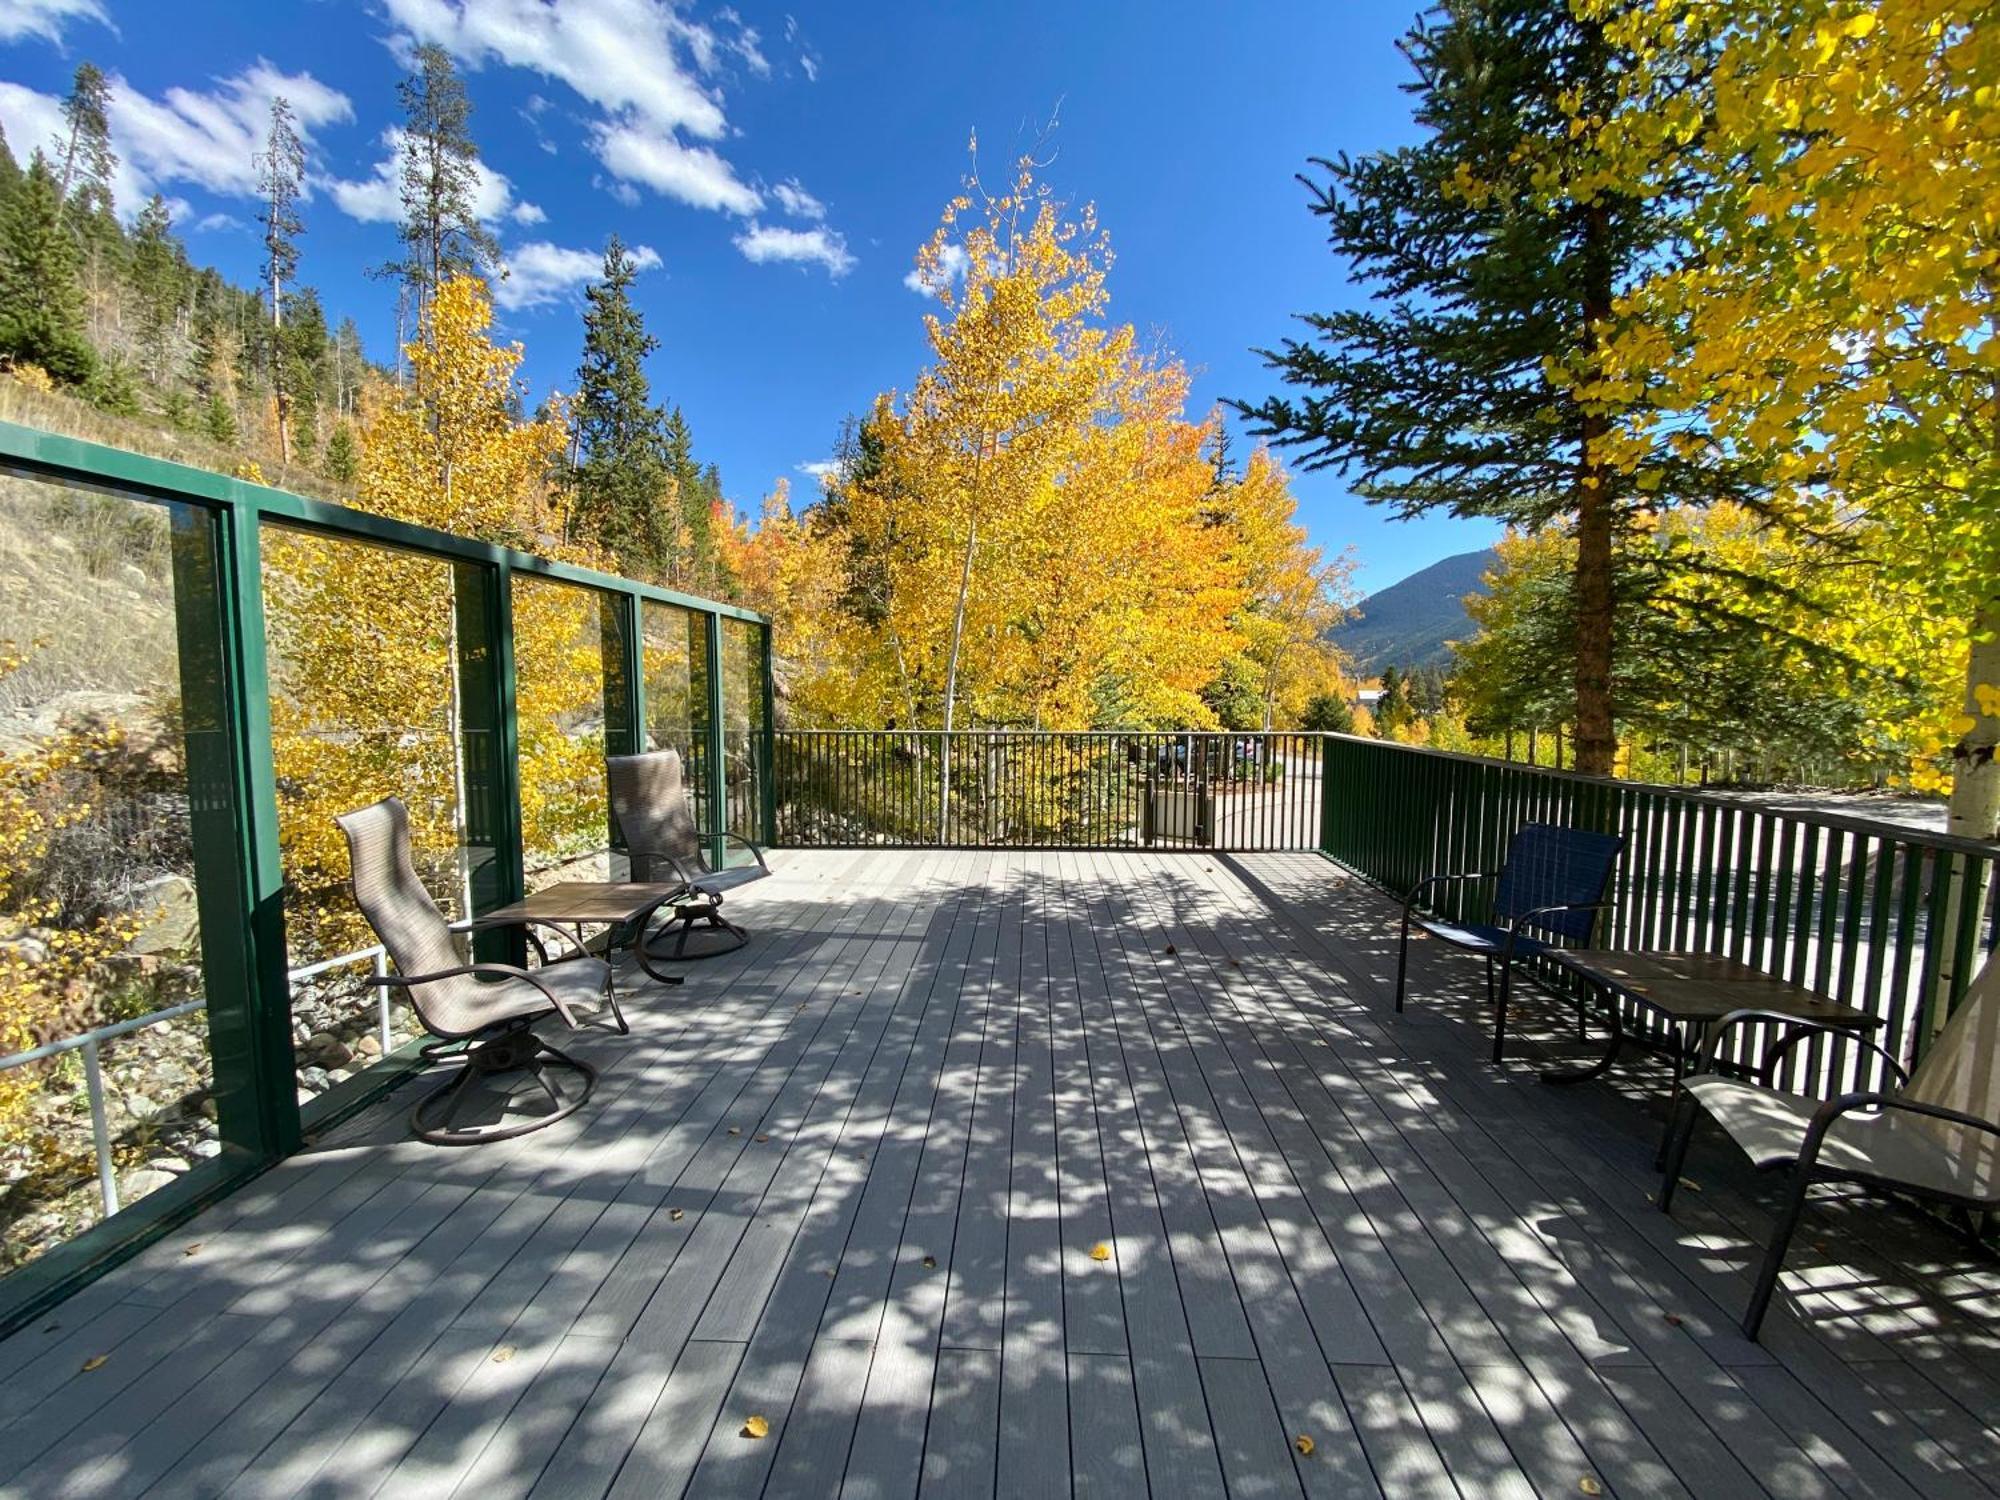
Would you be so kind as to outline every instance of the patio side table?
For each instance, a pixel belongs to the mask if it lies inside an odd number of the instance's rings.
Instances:
[[[473,931],[515,926],[554,928],[572,943],[578,954],[588,952],[585,928],[601,926],[611,930],[605,957],[609,961],[614,955],[613,944],[621,931],[628,933],[625,944],[651,979],[664,984],[683,984],[683,976],[664,973],[647,961],[643,941],[646,924],[660,907],[686,894],[683,882],[658,883],[563,881],[545,887],[516,902],[478,916],[469,925]],[[607,990],[612,1015],[621,1034],[630,1030],[619,1005],[614,978]]]

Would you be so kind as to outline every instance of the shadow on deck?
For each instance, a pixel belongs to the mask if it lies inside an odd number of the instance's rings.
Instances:
[[[1558,1092],[1535,1082],[1540,1047],[1562,1051],[1560,1016],[1491,1066],[1476,962],[1420,952],[1407,1016],[1389,1014],[1395,926],[1388,904],[1317,856],[795,852],[732,907],[757,935],[743,952],[691,968],[684,990],[639,990],[629,1039],[594,1031],[573,1048],[605,1070],[597,1098],[570,1121],[517,1140],[453,1152],[407,1139],[408,1088],[116,1270],[0,1350],[0,1493],[19,1496],[892,1494],[1986,1496],[2000,1488],[2000,1268],[1924,1219],[1868,1201],[1814,1207],[1760,1347],[1734,1332],[1773,1196],[1709,1137],[1671,1220],[1650,1205],[1665,1067],[1622,1067],[1610,1081]]]

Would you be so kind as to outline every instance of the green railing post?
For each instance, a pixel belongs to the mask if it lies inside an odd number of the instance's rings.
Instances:
[[[639,667],[638,600],[632,593],[601,593],[598,598],[605,756],[636,755],[643,744],[643,689]],[[607,763],[606,846],[615,851],[624,845],[608,795],[609,772]]]
[[[759,841],[768,846],[776,844],[776,773],[775,690],[773,664],[773,627],[768,623],[760,628],[759,662],[763,716],[759,747],[762,817]]]
[[[721,835],[727,824],[727,786],[725,768],[725,745],[722,634],[721,616],[713,611],[703,613],[707,669],[706,692],[708,722],[706,727],[707,777],[711,839],[709,857],[712,867],[720,868],[726,859],[726,845]]]
[[[456,626],[462,808],[460,814],[467,846],[471,916],[519,900],[524,888],[517,726],[515,721],[511,575],[506,568],[465,563],[454,567],[454,605]],[[478,933],[474,946],[478,958],[518,963],[526,948],[517,928]]]
[[[171,508],[174,597],[191,833],[218,1126],[222,1141],[268,1161],[298,1148],[300,1131],[292,1045],[276,791],[272,758],[258,515],[251,506],[216,512],[178,504]]]

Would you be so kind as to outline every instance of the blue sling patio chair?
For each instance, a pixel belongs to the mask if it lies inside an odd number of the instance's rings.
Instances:
[[[1485,958],[1487,993],[1495,1014],[1493,1061],[1502,1060],[1514,963],[1541,955],[1551,947],[1587,945],[1600,913],[1610,905],[1606,897],[1623,838],[1547,824],[1527,824],[1513,836],[1503,866],[1497,871],[1431,874],[1418,882],[1404,902],[1395,999],[1396,1011],[1404,1010],[1411,931],[1413,927],[1453,946]],[[1492,881],[1492,897],[1487,920],[1457,919],[1423,909],[1425,894],[1438,886]]]

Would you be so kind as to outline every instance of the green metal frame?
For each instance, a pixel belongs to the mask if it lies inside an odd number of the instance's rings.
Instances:
[[[452,563],[468,837],[480,854],[473,878],[476,911],[518,899],[524,884],[514,666],[513,579],[519,575],[591,588],[603,601],[607,751],[639,748],[646,724],[640,609],[647,601],[693,612],[706,620],[709,791],[719,816],[723,803],[721,620],[731,618],[768,630],[766,618],[753,611],[168,462],[0,422],[0,473],[168,507],[203,971],[222,1155],[0,1281],[0,1335],[26,1321],[210,1202],[297,1149],[305,1137],[409,1074],[408,1058],[388,1058],[340,1090],[338,1099],[302,1118],[296,1091],[263,597],[262,528],[267,522]],[[481,956],[518,957],[519,933],[497,932],[480,937]],[[762,696],[770,702],[767,645]]]

